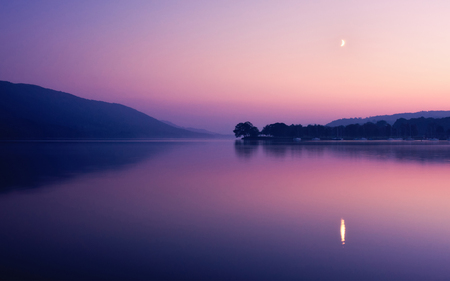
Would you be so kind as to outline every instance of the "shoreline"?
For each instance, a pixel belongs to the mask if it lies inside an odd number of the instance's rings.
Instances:
[[[237,139],[236,142],[240,142],[244,144],[280,144],[303,145],[450,145],[450,140],[386,140],[324,140],[304,140],[304,139],[297,141],[290,138],[243,138],[241,139]]]

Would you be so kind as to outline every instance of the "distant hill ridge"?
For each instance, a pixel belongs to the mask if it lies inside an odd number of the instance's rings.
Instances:
[[[108,139],[164,138],[212,138],[212,134],[199,133],[173,127],[134,109],[120,104],[84,99],[74,95],[29,84],[16,84],[5,81],[0,81],[0,139]]]
[[[400,118],[408,119],[424,117],[425,118],[441,118],[450,117],[450,111],[419,111],[421,112],[409,113],[401,113],[390,115],[383,115],[375,116],[364,118],[346,118],[335,120],[325,125],[331,127],[342,126],[346,126],[352,124],[359,124],[361,125],[368,122],[377,123],[375,122],[383,120],[392,125]]]
[[[208,131],[209,130],[195,128],[189,127],[183,127],[175,124],[169,121],[165,120],[158,120],[160,121],[174,127],[184,129],[190,131],[201,133],[204,133],[213,135],[220,138],[234,138],[234,135],[230,134],[222,134],[214,132]]]

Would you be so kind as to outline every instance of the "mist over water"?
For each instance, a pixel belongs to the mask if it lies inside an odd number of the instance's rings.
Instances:
[[[272,144],[226,141],[151,141],[133,142],[2,143],[0,147],[0,223],[4,231],[0,232],[0,276],[5,279],[312,279],[450,279],[450,244],[450,190],[449,186],[450,148],[447,142],[435,145],[395,145],[387,143],[372,145],[324,145]]]

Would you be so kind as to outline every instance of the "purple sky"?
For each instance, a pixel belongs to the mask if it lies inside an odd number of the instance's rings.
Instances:
[[[29,83],[74,94],[85,98],[121,103],[137,109],[158,119],[167,120],[182,126],[203,128],[217,132],[230,133],[236,123],[249,120],[259,127],[269,123],[280,122],[300,124],[318,123],[323,124],[338,118],[366,116],[425,110],[450,110],[450,1],[229,1],[59,1],[10,1],[0,0],[0,79],[17,83]]]

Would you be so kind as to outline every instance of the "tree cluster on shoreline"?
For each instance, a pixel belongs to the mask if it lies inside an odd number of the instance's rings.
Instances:
[[[338,126],[334,127],[319,125],[313,125],[303,126],[299,124],[286,125],[285,123],[275,123],[266,125],[261,131],[250,122],[240,123],[236,125],[234,132],[236,137],[254,138],[259,137],[288,138],[296,138],[311,139],[315,138],[326,139],[356,139],[360,138],[375,139],[401,138],[422,139],[428,139],[432,138],[441,139],[448,139],[450,136],[450,117],[442,118],[413,118],[408,120],[403,118],[398,119],[392,126],[385,121],[379,121],[375,123],[369,122],[362,124],[352,124],[345,126]]]

